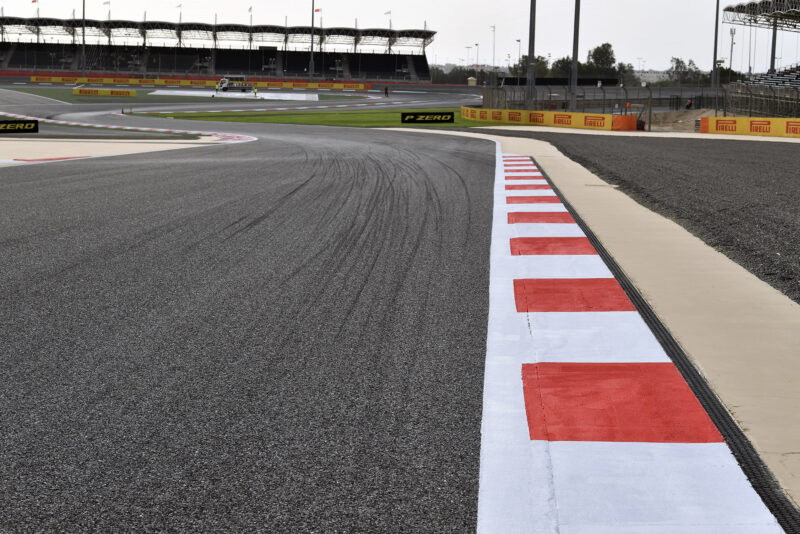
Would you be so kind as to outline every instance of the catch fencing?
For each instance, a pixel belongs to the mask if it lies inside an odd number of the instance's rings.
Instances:
[[[752,85],[737,83],[726,86],[723,90],[725,95],[723,110],[725,115],[756,117],[778,117],[795,118],[800,117],[800,87],[782,87],[763,85]]]
[[[625,114],[636,113],[643,109],[668,110],[685,109],[691,100],[691,108],[714,108],[722,105],[722,92],[705,87],[586,87],[578,86],[576,96],[576,112]],[[537,86],[531,93],[526,86],[507,86],[498,88],[490,87],[484,88],[483,97],[483,107],[494,109],[565,110],[569,108],[570,93],[568,86]]]
[[[643,110],[653,110],[657,111],[685,109],[691,100],[691,108],[716,109],[723,116],[772,117],[800,118],[800,87],[787,87],[733,83],[716,90],[706,87],[577,87],[575,111],[585,113],[642,114]],[[486,87],[483,91],[483,106],[490,109],[569,110],[570,92],[569,86],[537,86],[531,93],[526,86],[508,86],[504,87]]]

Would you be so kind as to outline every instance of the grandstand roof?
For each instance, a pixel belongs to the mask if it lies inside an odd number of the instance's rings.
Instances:
[[[800,32],[800,0],[763,0],[742,3],[726,7],[723,12],[723,22],[733,24],[751,25],[755,27],[772,28],[776,21],[780,30]]]
[[[310,43],[312,32],[316,40],[321,39],[328,44],[338,44],[352,46],[363,45],[424,48],[432,42],[436,32],[426,29],[412,30],[341,28],[324,28],[304,26],[296,26],[225,24],[211,24],[184,22],[178,23],[154,21],[104,20],[87,20],[85,24],[87,37],[123,38],[132,39],[173,39],[177,41],[191,39],[224,42],[249,42],[274,43]],[[80,34],[84,22],[80,19],[0,17],[0,27],[4,36],[10,34],[33,37],[42,36],[65,37],[72,38]]]

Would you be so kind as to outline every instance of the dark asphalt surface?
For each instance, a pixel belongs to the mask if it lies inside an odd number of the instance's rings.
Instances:
[[[736,140],[650,139],[639,137],[589,136],[585,135],[512,132],[503,133],[498,130],[485,130],[486,134],[530,137],[550,142],[566,155],[610,183],[618,185],[620,189],[643,205],[673,220],[800,304],[800,177],[798,173],[800,145],[788,143],[753,142]]]
[[[0,532],[462,532],[474,530],[476,518],[483,370],[485,355],[494,144],[482,141],[385,132],[326,128],[236,124],[225,130],[259,135],[253,143],[0,169],[0,470]],[[126,124],[153,124],[154,119],[119,118]]]

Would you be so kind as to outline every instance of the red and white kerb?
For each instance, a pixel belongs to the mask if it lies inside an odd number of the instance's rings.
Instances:
[[[483,411],[478,527],[480,533],[640,534],[705,533],[778,533],[782,531],[740,469],[723,438],[618,283],[530,157],[499,153],[498,149],[491,254],[490,306]]]

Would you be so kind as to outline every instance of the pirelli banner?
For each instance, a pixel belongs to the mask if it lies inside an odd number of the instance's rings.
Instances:
[[[510,124],[588,129],[595,130],[612,130],[614,119],[612,114],[597,114],[543,111],[507,110],[486,109],[463,107],[461,109],[462,118],[472,120]]]
[[[95,77],[68,77],[30,76],[31,82],[44,83],[83,84],[106,85],[125,85],[140,86],[144,85],[161,86],[204,87],[214,88],[219,80],[199,79],[180,79],[160,78],[156,79],[140,78]],[[272,89],[307,89],[340,90],[368,90],[372,88],[372,83],[322,82],[249,81],[254,87]]]
[[[88,96],[97,96],[120,97],[126,97],[135,98],[137,94],[136,90],[108,89],[84,88],[74,88],[72,92],[73,95]]]
[[[251,83],[256,87],[260,88],[275,89],[315,89],[338,90],[366,90],[371,89],[372,84],[364,83],[327,82],[280,82],[256,81]]]
[[[21,133],[38,133],[39,129],[38,120],[0,120],[0,134]]]
[[[706,117],[701,119],[701,132],[722,134],[739,135],[771,136],[800,138],[800,118],[766,118],[744,117]]]
[[[212,80],[163,79],[134,78],[84,77],[60,77],[32,76],[30,82],[47,83],[82,84],[105,85],[126,85],[139,86],[143,85],[162,86],[168,86],[214,87],[217,82]]]

